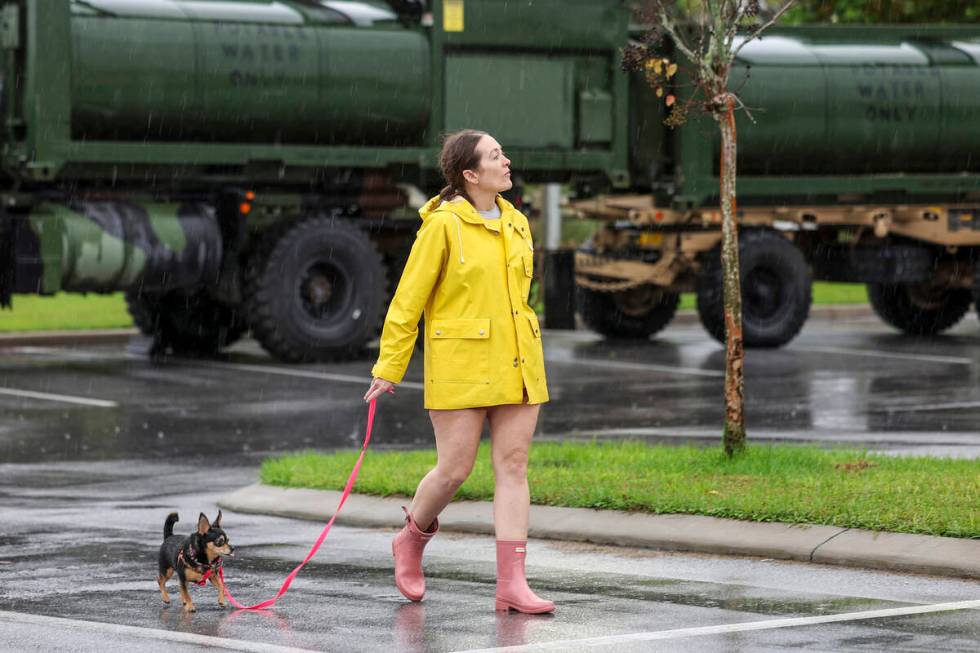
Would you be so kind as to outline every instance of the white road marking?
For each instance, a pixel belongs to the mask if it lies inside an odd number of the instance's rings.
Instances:
[[[604,360],[589,358],[576,358],[561,356],[546,356],[546,361],[553,363],[586,365],[593,368],[603,368],[633,371],[652,371],[708,377],[724,377],[725,371],[709,370],[694,368],[677,367],[665,365]]]
[[[363,384],[367,384],[371,381],[365,377],[293,369],[266,365],[254,365],[231,363],[192,361],[187,362],[203,366],[282,375]],[[628,370],[655,371],[713,377],[723,377],[725,373],[720,371],[683,368],[652,364],[631,363],[616,361],[606,361],[591,359],[564,359],[546,358],[548,362],[577,363],[586,364],[592,367],[603,367]],[[420,390],[424,390],[424,383],[403,382],[396,387]]]
[[[980,600],[886,609],[808,617],[777,619],[702,627],[686,628],[571,640],[560,640],[535,644],[458,651],[455,653],[507,653],[547,651],[566,651],[573,647],[579,648],[585,646],[603,646],[689,637],[782,628],[920,614],[969,609],[980,609]]]
[[[118,407],[117,403],[112,401],[65,395],[39,392],[9,388],[0,387],[0,395],[5,395],[36,399],[90,406],[107,408]]]
[[[894,413],[903,412],[914,412],[937,411],[965,408],[973,408],[980,407],[980,401],[964,401],[962,402],[951,402],[935,404],[921,405],[899,406],[875,410],[874,412]]]
[[[706,377],[721,378],[725,375],[724,371],[654,364],[584,358],[574,358],[570,356],[546,356],[546,361],[552,363],[586,365],[595,368],[617,369],[628,371],[650,371]],[[798,345],[787,349],[792,351],[904,360],[956,365],[972,365],[976,362],[972,358],[964,357],[912,354],[817,346]],[[289,376],[350,383],[365,384],[371,382],[366,377],[301,370],[273,366],[199,361],[192,359],[178,359],[183,363]],[[12,349],[20,354],[54,354],[59,351],[54,348],[27,346]],[[403,382],[397,386],[415,390],[424,390],[423,383]],[[126,358],[145,360],[145,356],[129,353]]]
[[[104,352],[95,352],[80,350],[72,348],[62,348],[38,346],[21,346],[12,348],[9,351],[19,354],[55,356],[59,358],[67,358],[83,360],[104,360],[111,355]]]
[[[70,619],[13,612],[0,611],[0,620],[44,626],[61,627],[79,630],[85,630],[114,635],[122,635],[218,648],[261,653],[309,653],[313,649],[304,649],[203,635],[190,633],[138,627],[100,622]]]
[[[233,363],[210,362],[181,359],[180,363],[223,369],[227,369],[286,376],[343,382],[354,383],[367,387],[372,380],[365,376],[360,376],[318,372],[310,370],[285,368],[268,365],[253,365]],[[424,390],[424,385],[420,383],[404,382],[397,384],[396,388],[404,388],[416,390]]]
[[[974,363],[973,359],[965,357],[937,356],[918,354],[909,354],[841,348],[812,346],[793,346],[788,350],[820,353],[824,353],[881,358],[891,358],[924,362],[930,362],[947,364],[970,365]]]
[[[881,413],[916,413],[934,410],[954,410],[958,408],[976,408],[980,407],[980,401],[951,401],[944,404],[918,404],[910,406],[896,406],[893,408],[880,408],[872,412]]]
[[[226,363],[214,361],[204,361],[187,358],[176,358],[172,359],[181,365],[188,366],[208,367],[304,378],[352,383],[366,386],[370,384],[371,379],[366,376],[347,375],[321,372],[310,370],[287,368],[269,365],[255,365],[235,363]],[[68,358],[79,358],[104,360],[106,356],[101,353],[83,353],[76,350],[59,350],[55,348],[41,347],[21,347],[12,349],[18,353],[34,355],[50,355]],[[396,387],[417,390],[423,390],[425,386],[421,383],[404,381]],[[127,359],[144,361],[148,360],[144,355],[127,352],[121,356]]]
[[[592,367],[603,367],[613,369],[633,370],[636,371],[649,370],[669,373],[708,377],[725,377],[724,371],[677,367],[656,364],[630,363],[618,361],[603,361],[592,359],[581,359],[581,362]]]
[[[898,432],[892,431],[866,431],[858,429],[829,430],[825,431],[777,429],[752,429],[751,434],[754,439],[762,440],[827,441],[854,442],[873,444],[904,444],[928,447],[939,445],[950,445],[975,447],[980,445],[980,434],[974,431],[945,431],[941,432],[921,431]],[[563,438],[628,437],[713,438],[719,437],[721,427],[709,427],[685,425],[658,427],[634,427],[561,430],[551,433],[536,434],[535,438],[559,440]]]

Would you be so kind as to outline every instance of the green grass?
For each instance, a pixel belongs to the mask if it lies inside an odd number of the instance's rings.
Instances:
[[[122,292],[109,295],[90,294],[86,295],[61,293],[50,297],[27,295],[14,295],[12,310],[0,310],[0,332],[95,329],[132,327],[132,320],[127,310]]]
[[[812,286],[812,295],[813,303],[818,305],[839,304],[868,304],[867,287],[863,284],[834,283],[824,282],[814,282]]]
[[[754,521],[821,524],[875,530],[980,539],[980,512],[976,507],[980,492],[980,465],[978,461],[874,455],[855,450],[826,450],[812,447],[751,446],[744,456],[728,461],[719,449],[653,446],[640,442],[590,443],[536,443],[532,449],[529,472],[532,500],[534,504],[648,512],[695,514]],[[266,460],[261,467],[261,481],[269,485],[341,490],[358,453],[353,451],[327,455],[306,452]],[[366,494],[411,496],[423,475],[435,464],[435,450],[404,452],[370,452],[354,490]],[[491,500],[493,484],[488,445],[483,444],[473,473],[457,494],[460,499]]]
[[[826,282],[814,282],[812,286],[812,305],[868,304],[867,290],[865,284],[834,283]],[[695,293],[682,293],[679,309],[694,309],[696,305]]]

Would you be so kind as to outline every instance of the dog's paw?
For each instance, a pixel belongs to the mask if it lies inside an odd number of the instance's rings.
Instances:
[[[192,604],[185,604],[184,607],[185,612],[191,613],[195,613],[196,611],[196,607]]]

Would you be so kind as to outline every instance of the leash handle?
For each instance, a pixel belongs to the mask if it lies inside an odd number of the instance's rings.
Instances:
[[[225,587],[225,591],[231,604],[241,610],[260,610],[271,606],[277,602],[287,591],[292,582],[301,569],[312,559],[324,541],[340,511],[352,490],[367,450],[371,437],[376,409],[376,399],[372,399],[369,405],[366,432],[360,455],[349,476],[341,498],[333,515],[322,531],[305,558],[286,578],[275,597],[250,606],[243,605],[233,597],[227,587],[223,572],[223,566],[218,566],[218,575]]]

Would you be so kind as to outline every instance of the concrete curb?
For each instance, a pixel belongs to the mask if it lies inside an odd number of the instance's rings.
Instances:
[[[110,329],[96,330],[85,330],[28,332],[0,333],[0,348],[20,346],[61,346],[126,343],[131,338],[140,334],[137,329]],[[876,318],[869,305],[826,305],[811,307],[810,318],[833,322]],[[685,325],[700,324],[696,310],[683,310],[676,314],[673,323]]]
[[[54,331],[7,333],[0,334],[0,348],[20,346],[61,346],[126,343],[131,338],[140,334],[137,329],[103,329],[96,330]]]
[[[837,565],[980,579],[980,540],[875,532],[826,526],[751,522],[690,515],[656,515],[572,508],[532,506],[530,537],[538,538],[727,555],[745,555]],[[341,492],[283,488],[253,484],[224,497],[217,504],[223,509],[245,513],[272,515],[325,522],[331,517],[341,497]],[[404,498],[386,498],[352,494],[335,523],[356,527],[399,528],[402,524],[400,506],[409,502]],[[491,503],[461,501],[450,504],[440,516],[440,528],[449,531],[485,534],[493,534]]]

